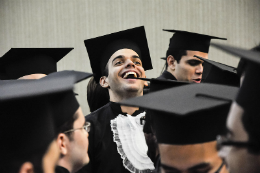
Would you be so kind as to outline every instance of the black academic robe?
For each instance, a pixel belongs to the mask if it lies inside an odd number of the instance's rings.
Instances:
[[[123,113],[119,104],[113,102],[109,102],[109,103],[97,110],[86,116],[86,121],[91,122],[91,129],[89,133],[89,147],[88,152],[90,160],[89,164],[84,167],[80,172],[81,173],[85,172],[86,173],[130,173],[123,165],[123,160],[117,150],[117,146],[113,139],[113,133],[110,124],[110,120],[115,119],[119,114],[126,115],[126,113]],[[137,111],[131,116],[135,116],[144,111],[145,110],[140,109]]]
[[[55,171],[55,173],[71,173],[65,168],[60,166],[56,166]]]
[[[173,80],[177,80],[171,73],[165,70],[157,79],[166,79]]]

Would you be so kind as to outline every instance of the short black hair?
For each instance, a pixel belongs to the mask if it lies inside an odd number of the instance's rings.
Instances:
[[[73,125],[75,121],[76,120],[77,120],[79,115],[78,114],[76,111],[73,116],[67,121],[66,122],[66,123],[61,126],[58,130],[58,134],[62,133],[69,130],[73,129]],[[69,139],[71,141],[73,140],[73,136],[71,132],[67,132],[69,133],[65,133],[65,134]]]
[[[172,55],[177,62],[178,63],[179,63],[182,57],[183,56],[187,55],[187,50],[167,50],[166,55],[166,70],[168,68],[167,57],[170,55]]]

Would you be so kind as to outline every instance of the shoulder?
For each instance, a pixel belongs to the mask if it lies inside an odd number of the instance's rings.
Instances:
[[[100,117],[104,116],[105,112],[106,114],[110,108],[110,102],[108,103],[102,107],[85,116],[86,121],[98,121],[96,120],[100,119]]]

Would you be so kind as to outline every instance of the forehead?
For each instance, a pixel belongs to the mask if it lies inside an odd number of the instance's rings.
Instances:
[[[193,59],[195,59],[200,60],[197,58],[193,56],[196,55],[206,59],[208,59],[208,53],[197,51],[188,50],[186,51],[187,53],[187,57]]]
[[[119,56],[124,56],[122,57],[130,58],[134,56],[138,56],[139,58],[139,56],[134,50],[130,49],[121,49],[117,51],[110,57],[110,58],[108,62],[109,63],[111,63],[114,59],[115,58]]]
[[[246,132],[242,123],[242,117],[244,112],[242,107],[241,107],[235,102],[234,102],[231,107],[227,120],[227,127],[233,134],[233,140],[243,141],[247,141],[248,140],[248,136]]]
[[[182,168],[183,169],[188,168],[201,163],[204,162],[210,162],[210,161],[218,158],[216,147],[216,140],[211,142],[204,143],[200,144],[184,145],[175,145],[163,144],[159,144],[159,149],[161,156],[162,163],[171,166],[178,168]]]

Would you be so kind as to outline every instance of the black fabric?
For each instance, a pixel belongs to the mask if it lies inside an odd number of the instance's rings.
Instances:
[[[225,38],[221,38],[213,36],[206,35],[195,33],[185,31],[175,30],[167,30],[163,29],[163,31],[171,32],[175,32],[175,34],[171,37],[169,45],[168,52],[172,51],[173,50],[187,50],[198,51],[208,53],[211,39],[215,39],[228,40]]]
[[[109,102],[109,103],[92,113],[86,116],[86,121],[91,122],[91,130],[89,133],[89,147],[88,152],[90,159],[90,163],[83,168],[83,169],[78,172],[82,173],[84,172],[93,173],[130,173],[123,165],[123,160],[117,150],[117,146],[113,139],[113,133],[110,124],[110,120],[115,118],[120,114],[126,115],[126,113],[123,113],[119,104],[113,102]],[[139,109],[138,111],[134,112],[133,116],[137,115],[144,111],[143,109]]]
[[[147,70],[152,69],[152,64],[149,50],[145,32],[144,26],[140,26],[142,27],[138,27],[118,32],[113,33],[106,35],[90,39],[85,40],[84,42],[87,50],[91,65],[92,70],[94,74],[95,80],[98,84],[101,76],[105,69],[107,63],[111,55],[116,51],[123,48],[128,48],[133,49],[141,54],[139,54],[138,55],[141,57],[144,70]],[[120,44],[114,42],[121,40]],[[124,40],[123,42],[121,41]]]
[[[23,76],[33,74],[39,73],[48,75],[49,74],[57,71],[57,62],[70,52],[73,48],[12,48],[5,54],[4,54],[0,60],[0,73],[6,74],[4,79],[17,79]]]
[[[210,71],[205,70],[205,72],[203,69],[203,76],[206,76],[203,81],[205,83],[212,83],[226,85],[239,87],[240,85],[240,77],[237,75],[236,70],[235,68],[227,65],[207,59],[200,57],[195,55],[196,58],[200,58],[199,59],[204,61],[203,65],[205,69],[210,69]]]
[[[171,73],[166,70],[156,79],[164,79],[177,80]]]
[[[259,108],[260,94],[259,90],[260,86],[259,77],[260,73],[260,69],[258,64],[255,64],[251,62],[248,62],[247,64],[246,71],[245,75],[244,80],[241,87],[239,91],[239,93],[236,99],[236,101],[244,110],[247,114],[251,114],[255,115],[259,114],[260,106]]]
[[[65,168],[60,166],[56,166],[55,169],[55,173],[71,173]]]

